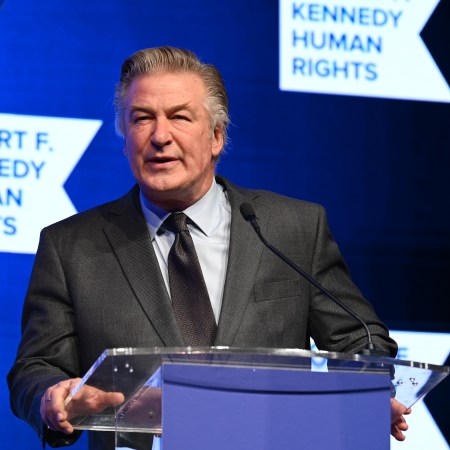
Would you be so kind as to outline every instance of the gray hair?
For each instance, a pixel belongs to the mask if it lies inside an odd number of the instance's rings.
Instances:
[[[137,77],[158,72],[180,73],[191,72],[197,74],[203,81],[207,91],[206,107],[209,113],[211,130],[212,134],[217,127],[221,127],[225,145],[227,141],[227,128],[230,122],[228,111],[228,95],[221,75],[214,65],[201,62],[197,56],[189,50],[165,46],[156,48],[149,48],[138,51],[126,59],[122,65],[120,79],[116,86],[114,99],[115,113],[115,126],[117,134],[121,137],[125,137],[125,121],[124,117],[125,99],[132,81]]]

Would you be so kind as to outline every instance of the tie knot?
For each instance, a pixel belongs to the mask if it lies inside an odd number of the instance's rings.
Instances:
[[[184,213],[180,212],[176,212],[169,215],[164,222],[164,226],[171,231],[175,233],[179,233],[183,231],[187,231],[187,222],[188,218]]]

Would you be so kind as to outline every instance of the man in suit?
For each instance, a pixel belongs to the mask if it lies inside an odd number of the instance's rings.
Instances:
[[[320,350],[358,352],[366,345],[366,333],[359,323],[309,284],[264,246],[238,209],[244,202],[253,205],[261,231],[269,241],[360,315],[368,324],[376,347],[388,355],[395,356],[396,346],[370,306],[350,279],[344,262],[328,228],[325,212],[321,206],[262,191],[242,189],[215,174],[215,166],[225,145],[228,119],[227,94],[221,77],[215,66],[203,64],[190,51],[163,47],[138,51],[124,62],[115,97],[117,131],[124,139],[124,151],[138,185],[118,200],[79,214],[43,230],[24,307],[21,342],[15,363],[8,376],[13,412],[31,424],[49,445],[70,445],[78,436],[70,422],[70,412],[64,406],[64,399],[105,348],[124,347],[181,346],[190,344],[174,311],[169,259],[175,236],[166,219],[173,212],[183,212],[188,218],[187,226],[193,241],[202,272],[202,285],[207,289],[214,330],[210,344],[222,346],[308,348],[312,336]],[[120,403],[123,399],[120,394],[99,392],[90,406],[93,410]],[[97,449],[114,448],[110,433],[92,433],[89,447]],[[392,432],[396,438],[403,439],[405,407],[395,411]],[[150,448],[148,441],[132,444],[137,448]]]

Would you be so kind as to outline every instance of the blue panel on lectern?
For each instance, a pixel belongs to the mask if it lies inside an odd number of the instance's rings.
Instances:
[[[288,450],[303,448],[310,450],[360,450],[362,441],[366,450],[389,450],[390,410],[390,376],[385,374],[349,373],[325,373],[252,367],[229,367],[175,364],[165,364],[162,371],[163,387],[163,413],[162,417],[163,437],[163,449],[206,450],[213,448],[217,450],[246,450],[252,448],[260,450],[270,450],[277,448]]]

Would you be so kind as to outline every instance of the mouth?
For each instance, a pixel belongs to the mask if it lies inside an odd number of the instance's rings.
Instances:
[[[177,158],[173,157],[169,157],[165,156],[165,157],[160,156],[157,156],[147,159],[147,163],[149,163],[153,165],[162,165],[172,163],[178,161]]]

